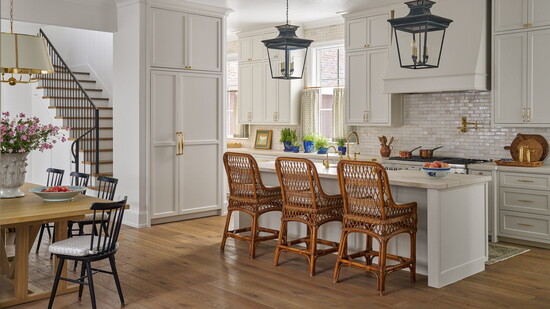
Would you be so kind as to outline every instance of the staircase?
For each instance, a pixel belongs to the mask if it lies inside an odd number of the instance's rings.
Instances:
[[[110,99],[104,96],[104,92],[91,77],[90,72],[72,71],[61,57],[42,30],[38,34],[46,39],[55,73],[40,76],[40,81],[36,89],[42,90],[42,98],[56,119],[61,120],[64,128],[70,127],[69,136],[69,141],[72,141],[71,147],[73,170],[92,175],[89,185],[90,189],[95,189],[95,179],[99,176],[113,176],[113,110],[109,103]]]

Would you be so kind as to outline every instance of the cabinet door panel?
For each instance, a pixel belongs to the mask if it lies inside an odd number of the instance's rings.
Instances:
[[[367,18],[368,40],[369,47],[378,47],[385,46],[389,45],[389,36],[390,26],[388,22],[389,16],[388,14],[381,14],[379,15],[371,16]]]
[[[534,27],[542,26],[546,26],[550,25],[550,1],[546,0],[529,0],[529,17],[528,19],[530,24]]]
[[[221,45],[222,41],[221,24],[221,19],[217,18],[195,15],[189,15],[188,18],[188,63],[192,68],[198,70],[217,71],[221,71]]]
[[[364,48],[364,45],[368,43],[367,32],[367,18],[359,18],[357,19],[353,19],[346,22],[346,48],[351,49]]]
[[[495,36],[494,51],[495,55],[494,64],[494,103],[495,123],[500,124],[506,124],[523,123],[522,110],[526,105],[527,95],[527,33],[517,33],[511,34]]]
[[[157,9],[152,9],[152,43],[151,66],[176,67],[184,67],[186,64],[186,45],[185,41],[186,27],[186,16],[181,13],[167,10]]]
[[[279,88],[278,79],[272,79],[269,63],[266,63],[263,65],[264,75],[263,79],[265,84],[265,109],[263,117],[263,122],[270,123],[277,122],[276,118],[276,114],[278,111],[278,100]]]
[[[250,123],[251,121],[250,116],[252,112],[252,105],[253,99],[252,95],[253,91],[253,87],[251,86],[253,82],[252,67],[251,65],[239,65],[239,81],[238,85],[239,90],[238,101],[238,114],[240,123]]]
[[[529,84],[528,95],[528,103],[530,123],[546,124],[550,123],[550,62],[550,30],[541,30],[537,31],[529,32],[529,65],[528,86]]]
[[[239,61],[249,61],[249,59],[252,59],[252,53],[251,38],[249,37],[243,37],[238,40],[239,50]]]
[[[347,124],[365,124],[364,117],[364,113],[366,109],[367,95],[367,77],[368,67],[367,52],[353,52],[346,55],[347,59],[346,66],[346,120]]]
[[[265,46],[262,42],[263,39],[264,41],[264,35],[256,35],[251,37],[252,55],[252,59],[255,60],[265,60],[266,58],[267,51]]]
[[[178,156],[182,159],[181,176],[181,184],[179,187],[182,201],[180,210],[180,214],[188,214],[219,209],[221,208],[220,199],[221,189],[219,185],[220,169],[220,161],[219,150],[220,144],[190,144],[184,146],[183,156]]]
[[[215,75],[184,73],[182,76],[182,87],[183,113],[181,117],[182,125],[182,130],[185,135],[185,141],[193,142],[194,141],[217,141],[219,138],[218,134],[221,123],[221,118],[219,114],[219,107],[221,100],[219,96],[221,88],[221,76]]]
[[[494,0],[494,30],[498,32],[498,31],[502,31],[518,29],[522,29],[524,24],[527,24],[527,0]]]
[[[367,122],[374,124],[382,124],[389,123],[389,113],[390,95],[383,93],[384,83],[383,79],[385,75],[388,58],[388,49],[383,49],[381,50],[368,51],[368,70],[367,85],[368,109]]]
[[[176,215],[179,209],[177,196],[179,180],[178,173],[179,166],[176,157],[176,146],[177,142],[175,132],[181,129],[177,124],[178,120],[177,114],[182,111],[178,108],[178,102],[181,96],[179,92],[179,81],[178,74],[171,72],[153,71],[151,75],[151,129],[152,147],[151,170],[151,214],[153,218]]]
[[[263,66],[265,65],[261,63],[256,63],[252,65],[252,83],[248,85],[252,86],[252,122],[261,123],[263,118],[265,101],[264,95],[265,91],[264,81],[265,81],[264,77],[265,75]]]

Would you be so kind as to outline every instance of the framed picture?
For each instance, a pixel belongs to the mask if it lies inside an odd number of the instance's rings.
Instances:
[[[272,135],[273,130],[257,130],[254,148],[257,149],[271,149]]]

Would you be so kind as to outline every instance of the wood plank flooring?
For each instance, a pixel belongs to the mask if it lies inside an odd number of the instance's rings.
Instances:
[[[321,257],[318,261],[317,275],[311,278],[307,273],[307,262],[304,257],[282,253],[279,267],[272,266],[274,242],[264,243],[259,246],[255,261],[248,258],[248,245],[240,241],[228,240],[225,252],[221,253],[219,247],[225,217],[211,217],[161,225],[140,229],[125,227],[120,237],[121,249],[116,256],[127,308],[353,308],[522,308],[550,308],[550,250],[532,248],[530,252],[487,267],[486,271],[441,289],[427,288],[427,277],[419,276],[416,284],[410,284],[408,273],[403,271],[392,274],[388,279],[385,297],[376,296],[376,279],[371,275],[355,269],[343,268],[340,276],[342,281],[334,285],[332,278],[335,256]],[[52,266],[46,244],[39,254],[31,253],[31,274],[34,286],[50,290],[53,278],[52,272],[47,270]],[[114,283],[110,275],[98,274],[94,278],[99,308],[120,308]],[[83,301],[79,304],[76,293],[57,297],[54,308],[90,308],[89,292],[85,289]],[[43,300],[12,308],[45,308],[48,300]],[[6,286],[0,286],[0,290],[6,291]]]

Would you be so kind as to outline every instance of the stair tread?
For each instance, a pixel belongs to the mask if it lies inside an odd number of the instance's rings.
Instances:
[[[62,108],[71,109],[94,109],[91,107],[83,107],[65,106],[48,106],[49,109],[64,109]],[[97,109],[104,110],[111,110],[114,108],[110,107],[96,107]]]
[[[55,119],[95,119],[95,117],[68,117],[56,116]],[[113,119],[113,117],[97,117],[100,119],[106,120],[111,119]]]
[[[68,87],[55,87],[41,86],[37,86],[37,89],[47,89],[64,90],[80,90],[80,88]],[[84,88],[85,91],[95,91],[100,92],[104,90],[102,89],[88,88]]]
[[[68,97],[50,96],[44,96],[41,98],[46,99],[62,99],[79,100],[87,100],[86,98],[76,97]],[[95,100],[102,100],[107,101],[110,99],[108,98],[104,98],[90,97],[90,99]]]
[[[113,152],[113,149],[99,149],[99,152]],[[79,152],[94,152],[96,151],[92,149],[88,150],[80,149]]]
[[[65,81],[73,81],[73,79],[56,78],[46,77],[42,77],[39,79],[44,80],[48,80]],[[96,83],[96,81],[94,80],[82,80],[78,79],[79,82],[85,82]]]
[[[55,73],[64,72],[68,72],[68,70],[63,66],[57,65],[53,65],[55,72]],[[90,73],[88,72],[76,71],[70,70],[75,74],[83,74],[90,75]],[[61,70],[56,70],[59,69]]]
[[[111,164],[114,162],[111,160],[101,160],[100,159],[99,164]],[[96,164],[95,161],[82,161],[83,164],[92,164],[92,165]]]
[[[99,139],[100,141],[103,140],[111,140],[112,142],[113,138],[104,137],[100,137]],[[81,139],[81,141],[84,141],[95,140],[95,138],[85,138]],[[77,139],[78,138],[69,138],[67,139],[73,141]]]

